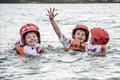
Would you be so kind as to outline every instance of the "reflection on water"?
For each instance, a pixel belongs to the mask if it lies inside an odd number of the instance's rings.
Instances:
[[[119,80],[120,78],[120,36],[119,38],[120,32],[120,13],[119,8],[120,10],[120,4],[0,4],[0,75],[0,80],[17,80],[15,79],[22,80],[75,80]],[[83,23],[87,24],[89,28],[91,28],[95,26],[99,26],[103,27],[108,31],[110,35],[109,50],[107,57],[96,57],[88,56],[85,52],[84,54],[77,52],[66,52],[61,49],[62,45],[60,44],[58,39],[51,26],[47,16],[45,15],[46,13],[46,9],[49,7],[55,7],[59,13],[59,14],[56,18],[59,24],[61,29],[66,35],[70,36],[72,30],[75,24],[82,23]],[[55,48],[51,48],[51,49],[46,48],[46,53],[40,56],[29,56],[25,58],[21,58],[17,55],[15,51],[10,50],[14,42],[20,37],[19,34],[19,30],[21,26],[28,22],[32,22],[40,26],[40,31],[43,45],[46,46],[51,43]]]

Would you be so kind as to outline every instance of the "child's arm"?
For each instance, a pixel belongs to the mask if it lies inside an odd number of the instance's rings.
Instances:
[[[101,45],[101,55],[99,56],[106,56],[106,55],[108,51],[108,49],[106,45]]]
[[[55,16],[59,14],[58,13],[54,13],[55,9],[55,8],[52,9],[51,7],[48,11],[47,9],[48,14],[46,15],[50,17],[49,18],[54,30],[60,39],[61,35],[61,32],[58,25],[57,24],[54,19]]]
[[[40,53],[39,51],[40,54],[45,52],[44,48],[41,48]]]
[[[100,54],[99,54],[96,56],[105,57],[106,55],[108,50],[106,45],[101,45],[101,50]]]

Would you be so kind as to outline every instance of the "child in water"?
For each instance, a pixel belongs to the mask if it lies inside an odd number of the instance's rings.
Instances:
[[[44,50],[41,46],[41,41],[40,36],[39,29],[35,24],[29,23],[27,24],[26,24],[23,26],[22,26],[20,30],[21,40],[16,42],[15,47],[15,48],[20,55],[39,55],[39,54],[44,52]]]
[[[106,56],[107,50],[107,46],[106,45],[109,41],[109,34],[107,33],[108,32],[101,28],[94,28],[92,29],[91,30],[91,35],[90,44],[88,44],[86,48],[86,52],[91,55],[100,56]]]
[[[66,51],[71,50],[80,51],[84,52],[85,50],[85,48],[87,44],[86,42],[88,41],[89,33],[89,31],[86,25],[80,24],[76,25],[74,29],[72,31],[72,38],[74,39],[69,39],[64,35],[63,34],[59,28],[59,27],[55,21],[54,18],[54,17],[59,14],[55,13],[57,14],[54,13],[55,9],[55,8],[52,9],[51,7],[48,11],[47,9],[48,14],[46,15],[48,16],[53,27],[55,32],[56,32],[57,35],[60,40],[61,43],[63,44],[65,52]]]

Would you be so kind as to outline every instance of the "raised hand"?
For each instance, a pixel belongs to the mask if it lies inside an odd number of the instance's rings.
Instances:
[[[54,30],[60,39],[61,37],[61,33],[60,29],[58,25],[54,19],[55,16],[59,14],[57,13],[55,13],[55,8],[51,9],[53,8],[50,8],[46,11],[49,13],[46,14],[49,18]]]
[[[52,20],[53,20],[56,15],[58,15],[58,13],[55,13],[55,8],[51,9],[53,8],[50,8],[48,9],[47,10],[48,13],[45,15],[49,16],[49,19]]]

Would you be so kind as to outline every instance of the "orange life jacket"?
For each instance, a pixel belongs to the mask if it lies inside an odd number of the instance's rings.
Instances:
[[[85,48],[87,44],[86,42],[82,42],[78,39],[74,39],[71,43],[70,47],[68,48],[64,48],[65,51],[71,50],[80,51],[84,52],[85,50]]]
[[[18,53],[23,56],[24,55],[26,55],[24,53],[23,46],[17,45],[15,47]]]

